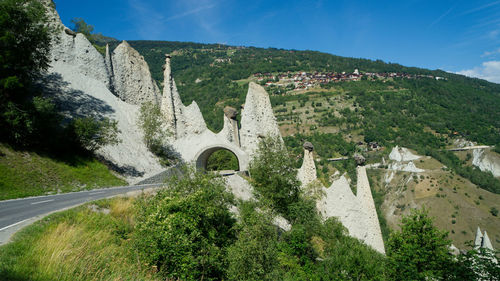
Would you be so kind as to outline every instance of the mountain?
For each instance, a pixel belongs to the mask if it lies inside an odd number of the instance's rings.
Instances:
[[[149,65],[153,79],[162,87],[162,60],[165,53],[172,55],[172,72],[175,77],[182,100],[187,104],[196,100],[210,129],[217,131],[223,127],[223,108],[228,105],[237,108],[243,104],[248,82],[253,81],[265,86],[268,92],[286,144],[297,160],[297,168],[302,162],[302,145],[305,139],[314,143],[318,177],[328,186],[334,180],[330,177],[335,171],[346,172],[351,181],[351,187],[355,190],[356,164],[351,156],[358,152],[365,156],[368,163],[381,165],[368,171],[379,213],[387,221],[382,223],[386,235],[389,229],[397,229],[399,218],[413,207],[427,205],[432,215],[438,217],[438,226],[449,231],[455,243],[460,246],[470,239],[478,225],[492,233],[495,247],[500,243],[499,219],[492,213],[500,208],[500,180],[487,170],[472,162],[473,151],[453,152],[446,150],[464,142],[487,145],[493,147],[482,151],[499,160],[498,148],[500,143],[500,85],[439,70],[429,70],[364,59],[341,57],[314,51],[304,51],[178,42],[156,41],[129,41],[130,45],[142,55]],[[400,163],[389,158],[394,146],[408,147],[421,158],[413,163],[416,170],[406,169],[408,162]],[[328,158],[351,157],[347,160],[331,162]]]

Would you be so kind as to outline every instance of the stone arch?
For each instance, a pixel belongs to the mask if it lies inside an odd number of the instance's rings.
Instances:
[[[243,171],[247,170],[248,166],[248,157],[244,152],[239,149],[231,147],[227,145],[213,145],[211,146],[205,147],[198,152],[194,158],[195,163],[197,169],[206,169],[207,162],[209,157],[215,152],[219,150],[227,150],[234,154],[238,160],[239,171]]]

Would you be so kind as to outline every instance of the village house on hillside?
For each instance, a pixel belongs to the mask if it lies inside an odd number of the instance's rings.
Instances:
[[[308,89],[332,82],[353,81],[360,81],[363,77],[371,79],[382,79],[395,78],[412,79],[427,78],[439,80],[447,80],[443,77],[435,77],[431,75],[419,75],[396,72],[385,72],[381,73],[367,72],[361,72],[356,68],[352,73],[340,72],[342,73],[332,72],[306,72],[302,71],[296,72],[289,72],[291,71],[276,73],[256,73],[252,75],[257,81],[262,83],[264,81],[266,86],[284,86],[293,85],[295,89]]]

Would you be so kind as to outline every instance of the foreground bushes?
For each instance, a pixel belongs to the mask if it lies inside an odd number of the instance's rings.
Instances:
[[[173,178],[168,184],[170,188],[159,191],[156,196],[142,199],[137,202],[137,208],[138,212],[135,239],[136,246],[143,260],[149,264],[156,267],[159,272],[170,278],[185,280],[219,280],[224,278],[227,265],[226,252],[227,247],[234,241],[236,233],[234,227],[235,221],[228,209],[233,201],[232,195],[226,191],[224,182],[220,179],[208,174],[197,173],[187,168],[182,178]]]
[[[302,194],[290,209],[291,230],[285,231],[273,224],[277,211],[269,206],[256,201],[236,202],[226,190],[223,181],[209,174],[201,174],[188,169],[184,176],[170,181],[170,189],[161,190],[154,196],[147,196],[136,199],[117,199],[100,201],[72,210],[53,215],[19,233],[14,242],[0,248],[0,280],[234,280],[484,280],[497,280],[500,275],[498,265],[492,262],[493,255],[472,250],[455,258],[449,255],[446,234],[435,229],[425,212],[417,212],[403,221],[402,231],[393,233],[389,240],[386,258],[358,240],[347,235],[346,229],[333,217],[323,222],[317,215],[312,201]],[[236,215],[228,210],[235,203],[240,209]]]

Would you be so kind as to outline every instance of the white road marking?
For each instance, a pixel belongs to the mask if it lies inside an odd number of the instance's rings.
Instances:
[[[52,200],[47,200],[36,202],[30,204],[33,205],[49,202],[54,201],[54,199],[50,199]]]
[[[89,193],[89,195],[94,195],[104,193],[106,192],[102,191],[101,192],[97,192]]]
[[[2,231],[14,226],[22,223],[28,220],[29,219],[26,219],[18,222],[2,228],[1,227],[0,231]]]

